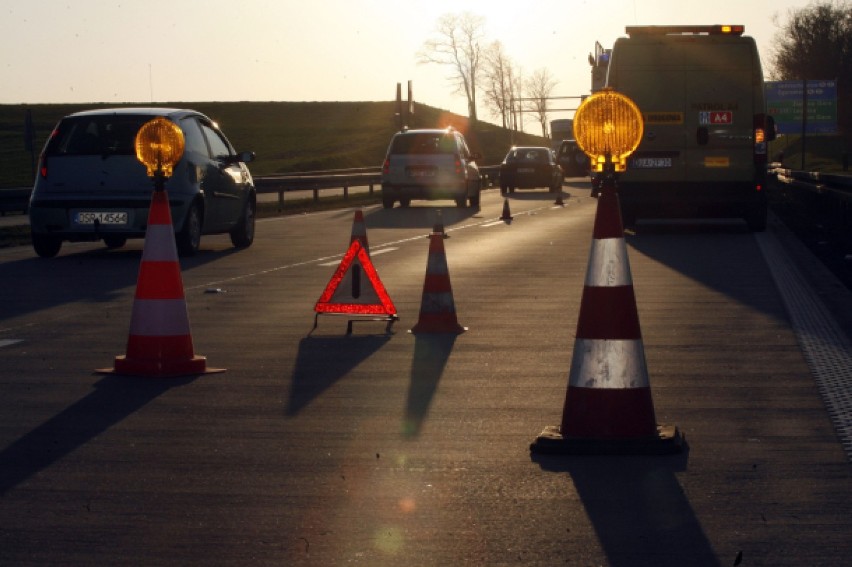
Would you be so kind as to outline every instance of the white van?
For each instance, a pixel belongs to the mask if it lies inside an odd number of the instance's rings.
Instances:
[[[644,115],[644,137],[617,183],[625,225],[634,224],[636,217],[742,217],[753,231],[765,231],[767,210],[765,177],[767,142],[775,138],[774,122],[765,112],[762,68],[754,39],[743,35],[744,26],[642,26],[625,28],[629,37],[617,39],[613,47],[607,77],[607,85],[631,98]]]

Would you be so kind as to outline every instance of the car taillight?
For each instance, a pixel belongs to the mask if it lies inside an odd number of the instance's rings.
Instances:
[[[47,178],[48,170],[48,159],[46,154],[43,150],[39,158],[40,163],[39,172],[42,178]],[[55,128],[51,133],[49,137],[48,144],[55,138],[59,135],[59,129]]]
[[[456,157],[455,162],[455,173],[461,176],[464,172],[460,158]]]
[[[387,174],[389,173],[390,165],[390,161],[387,157],[383,164],[382,171],[383,174]]]

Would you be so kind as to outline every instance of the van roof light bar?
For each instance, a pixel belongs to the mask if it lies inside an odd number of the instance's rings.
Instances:
[[[741,36],[744,32],[744,25],[707,25],[701,26],[679,25],[673,25],[671,26],[626,26],[626,33],[631,36],[650,35],[730,35]]]

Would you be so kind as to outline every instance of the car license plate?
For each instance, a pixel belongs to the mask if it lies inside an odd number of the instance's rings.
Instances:
[[[74,223],[82,225],[94,225],[96,221],[102,225],[126,225],[128,222],[128,212],[94,212],[80,211],[75,214],[74,219]]]
[[[518,168],[518,173],[534,173],[536,169],[532,168]]]
[[[408,175],[415,178],[434,177],[435,173],[434,169],[430,168],[409,168]]]
[[[646,157],[644,158],[634,158],[630,160],[630,167],[640,169],[638,168],[651,169],[668,168],[672,167],[672,158],[668,157],[662,158],[652,158]]]

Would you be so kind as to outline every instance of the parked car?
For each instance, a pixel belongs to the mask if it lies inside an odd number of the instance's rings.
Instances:
[[[574,139],[562,140],[557,151],[557,161],[563,171],[565,177],[583,177],[589,174],[590,170],[590,162],[588,157],[580,148]]]
[[[392,208],[397,200],[402,207],[408,207],[412,199],[453,199],[458,207],[464,207],[468,202],[472,208],[480,205],[481,177],[476,161],[482,157],[470,151],[463,135],[452,128],[442,129],[415,129],[399,131],[392,138],[382,167],[382,199],[384,208]]]
[[[135,154],[135,137],[141,125],[158,116],[163,116],[179,126],[185,137],[185,151],[165,185],[169,198],[178,251],[183,255],[193,255],[198,251],[202,234],[229,233],[233,245],[240,248],[252,245],[255,231],[256,196],[252,177],[246,165],[255,158],[252,152],[238,153],[214,122],[201,113],[186,109],[154,108],[118,108],[80,112],[61,118],[42,151],[29,209],[33,248],[40,257],[54,257],[64,241],[102,241],[110,248],[122,247],[128,239],[145,237],[153,183]]]
[[[512,147],[507,154],[500,166],[500,185],[502,194],[511,193],[517,188],[529,188],[546,187],[551,192],[557,192],[561,190],[563,179],[562,171],[556,162],[552,151],[545,147]]]

